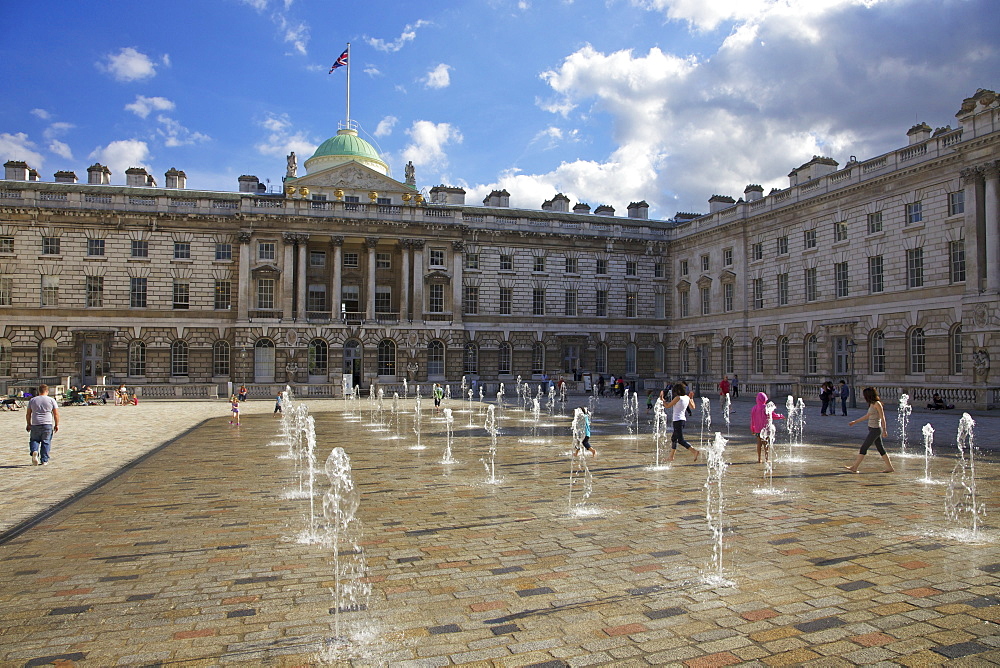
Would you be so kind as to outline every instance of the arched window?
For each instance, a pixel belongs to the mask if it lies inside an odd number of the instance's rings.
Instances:
[[[663,343],[657,343],[654,347],[654,373],[660,374],[665,373],[665,351]]]
[[[884,333],[880,330],[876,330],[871,333],[870,340],[870,372],[881,374],[886,372],[886,357]]]
[[[442,341],[437,340],[433,340],[428,343],[427,358],[427,372],[429,376],[444,376],[445,372],[445,347]]]
[[[463,373],[468,374],[477,375],[479,372],[479,352],[478,347],[474,342],[470,342],[465,345],[464,351],[463,368]]]
[[[908,338],[909,348],[909,374],[918,374],[925,373],[926,368],[925,347],[925,336],[922,328],[914,328],[910,333]]]
[[[626,345],[625,354],[625,373],[629,375],[633,375],[637,373],[637,345],[631,342]]]
[[[0,376],[10,376],[12,368],[12,346],[10,340],[3,337],[0,341]]]
[[[175,340],[171,345],[171,376],[180,377],[188,376],[189,372],[189,367],[188,363],[189,357],[189,347],[186,341],[182,340]]]
[[[778,373],[783,374],[789,374],[789,339],[783,336],[778,339],[777,345],[778,359]]]
[[[806,374],[818,374],[818,341],[816,335],[808,335],[805,340],[805,358]]]
[[[275,371],[275,347],[273,341],[263,338],[257,340],[254,345],[254,380],[259,383],[266,382],[266,383],[273,382]]]
[[[309,375],[326,375],[328,372],[328,355],[329,351],[327,342],[323,339],[318,338],[310,340],[308,348],[308,359]]]
[[[543,343],[539,342],[535,342],[532,346],[532,374],[543,374],[545,371],[545,347]]]
[[[958,325],[952,328],[950,335],[951,339],[950,343],[951,359],[951,374],[958,375],[962,374],[964,370],[963,355],[962,326]]]
[[[231,372],[230,368],[231,354],[230,344],[224,340],[217,340],[213,346],[213,376],[220,377],[229,376]]]
[[[687,341],[681,341],[679,345],[679,350],[678,350],[680,365],[680,370],[683,376],[690,373],[689,347]]]
[[[595,371],[600,374],[608,373],[608,348],[606,343],[599,343],[597,346],[595,358]]]
[[[383,376],[394,376],[396,373],[396,346],[394,341],[390,339],[384,339],[379,342],[377,350],[378,370],[378,375]]]
[[[512,360],[512,347],[510,343],[506,342],[502,342],[499,347],[498,354],[498,373],[507,375],[511,374]]]
[[[734,348],[734,341],[730,338],[726,338],[723,343],[723,370],[725,374],[731,374],[735,373]]]
[[[39,347],[39,375],[42,377],[49,377],[56,376],[58,372],[57,357],[57,342],[53,339],[49,338],[42,341]]]
[[[132,340],[128,347],[128,367],[127,372],[128,376],[145,376],[146,372],[146,346],[144,342],[140,340]]]
[[[753,342],[753,358],[754,374],[764,374],[764,348],[762,339],[757,338]]]

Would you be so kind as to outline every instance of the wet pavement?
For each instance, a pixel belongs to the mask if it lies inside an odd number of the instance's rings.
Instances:
[[[841,472],[865,437],[865,425],[847,427],[848,418],[807,415],[804,446],[791,448],[779,423],[773,483],[763,480],[747,425],[750,402],[735,403],[723,485],[725,527],[721,568],[713,559],[714,540],[706,519],[706,465],[682,451],[668,470],[652,470],[654,444],[644,407],[640,407],[639,437],[628,436],[617,400],[604,399],[594,417],[593,493],[581,513],[579,486],[569,487],[570,417],[545,415],[535,433],[524,412],[507,407],[501,416],[496,484],[489,484],[483,461],[490,445],[479,406],[453,400],[455,464],[442,465],[445,425],[424,400],[420,442],[426,449],[416,451],[412,399],[393,422],[376,431],[367,401],[306,400],[316,419],[319,466],[335,445],[349,452],[362,500],[358,511],[372,592],[367,611],[339,614],[351,644],[330,652],[334,577],[331,550],[296,540],[308,525],[308,499],[294,497],[301,480],[281,444],[270,401],[245,403],[242,426],[229,425],[226,402],[151,402],[135,407],[66,407],[49,467],[30,466],[23,415],[0,415],[5,457],[0,490],[0,665],[273,665],[440,665],[525,666],[642,665],[715,666],[994,665],[1000,663],[1000,553],[997,530],[1000,415],[976,414],[977,492],[986,512],[975,540],[955,531],[969,524],[945,518],[945,495],[955,462],[959,412],[912,414],[908,450],[923,453],[921,427],[930,421],[936,430],[928,484],[923,457],[899,457],[895,437],[888,445],[897,473],[883,474],[874,450],[856,475]],[[702,441],[697,412],[686,430],[696,448]],[[714,428],[727,432],[718,405],[713,407]],[[316,506],[327,480],[319,473]]]

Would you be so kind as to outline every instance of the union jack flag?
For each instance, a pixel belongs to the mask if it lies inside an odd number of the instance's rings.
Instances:
[[[333,73],[337,68],[345,66],[348,64],[348,51],[346,48],[341,55],[337,59],[332,66],[329,71],[329,73]]]

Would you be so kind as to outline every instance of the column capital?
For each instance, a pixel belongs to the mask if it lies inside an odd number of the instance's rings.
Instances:
[[[294,243],[297,239],[298,235],[293,232],[283,232],[282,235],[283,241],[288,244]]]
[[[986,179],[997,179],[1000,175],[1000,162],[996,161],[991,161],[981,166],[980,169],[982,176]]]
[[[452,242],[452,248],[454,252],[464,252],[465,246],[465,242],[462,240],[456,240]]]
[[[400,249],[405,250],[412,248],[413,242],[409,239],[401,239],[398,244]]]
[[[332,247],[342,247],[345,240],[343,236],[332,236],[329,241],[329,245]]]
[[[422,250],[425,245],[425,240],[421,239],[411,239],[410,242],[413,249],[418,250]]]
[[[252,231],[240,230],[237,236],[239,242],[243,244],[249,244],[252,236]]]
[[[378,245],[379,241],[379,237],[365,237],[364,244],[367,249],[372,250]]]

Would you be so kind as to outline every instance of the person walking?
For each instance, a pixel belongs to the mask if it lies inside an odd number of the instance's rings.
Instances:
[[[839,396],[841,405],[842,416],[847,416],[847,402],[850,395],[850,388],[844,380],[839,380],[839,386],[837,389],[836,396]],[[835,410],[831,410],[831,413],[835,413]]]
[[[26,429],[29,433],[29,452],[31,457],[32,465],[47,465],[50,459],[51,441],[54,434],[58,432],[60,420],[57,401],[48,395],[49,387],[41,383],[38,394],[29,401],[26,412]]]
[[[672,418],[673,432],[671,438],[671,450],[668,461],[673,461],[678,443],[694,453],[693,461],[697,461],[701,452],[692,447],[686,440],[683,433],[688,408],[694,400],[693,392],[689,393],[686,386],[682,383],[677,383],[673,389],[673,398],[663,408],[672,410]]]
[[[855,460],[851,465],[843,468],[853,473],[859,473],[859,467],[871,445],[875,446],[882,458],[885,467],[881,472],[886,473],[895,472],[883,445],[883,439],[888,437],[883,405],[877,392],[874,387],[866,387],[863,391],[863,396],[869,407],[865,415],[848,423],[851,427],[864,420],[868,421],[869,432]]]
[[[432,393],[434,404],[434,414],[438,413],[440,409],[442,399],[444,398],[444,392],[442,387],[438,383],[434,383]]]
[[[275,404],[274,408],[273,415],[279,414],[283,414],[283,401],[282,394],[279,392],[276,396]]]
[[[831,405],[834,392],[832,384],[830,381],[826,381],[821,385],[819,394],[821,402],[821,415],[826,416],[835,414],[835,405]]]
[[[724,375],[718,386],[720,398],[720,404],[724,402],[724,397],[731,394],[732,387],[727,375]]]

